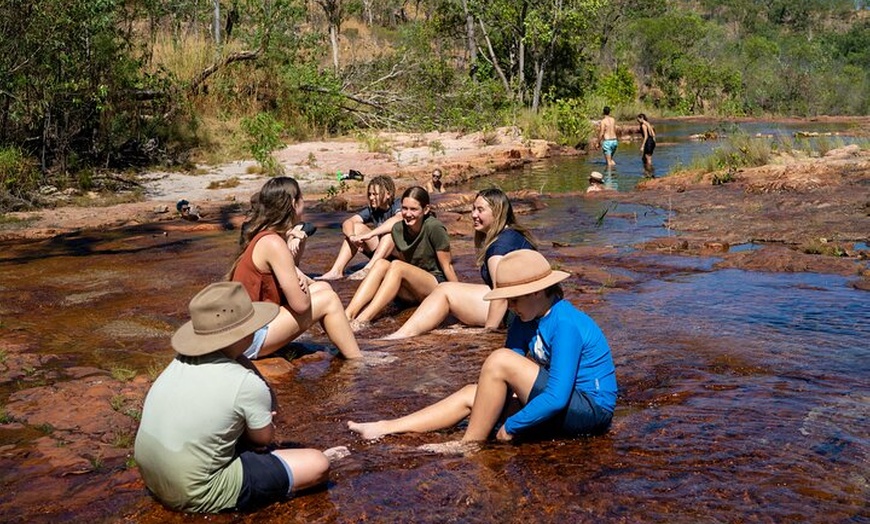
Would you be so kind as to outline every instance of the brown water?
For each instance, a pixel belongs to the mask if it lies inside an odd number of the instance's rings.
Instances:
[[[598,226],[602,203],[591,205],[576,197],[557,197],[545,209],[526,218],[540,239],[570,242],[574,247],[556,252],[546,242],[544,252],[563,267],[581,273],[595,267],[611,273],[620,284],[590,282],[585,276],[567,284],[568,296],[597,320],[611,341],[621,390],[612,430],[603,437],[510,445],[492,443],[470,456],[444,456],[419,450],[418,445],[459,438],[462,428],[426,435],[391,436],[376,442],[363,442],[345,429],[345,422],[395,416],[419,408],[474,380],[480,364],[504,336],[453,326],[406,342],[388,343],[372,339],[395,329],[410,313],[393,311],[362,336],[365,362],[347,363],[327,355],[328,342],[317,329],[296,348],[316,353],[293,360],[293,370],[274,382],[282,408],[277,418],[280,439],[322,448],[346,444],[353,453],[335,465],[328,488],[248,515],[186,516],[171,513],[152,500],[122,456],[107,460],[102,468],[76,475],[46,464],[37,453],[19,458],[42,434],[36,424],[0,425],[0,521],[259,522],[861,522],[870,521],[868,473],[870,446],[870,300],[841,277],[810,274],[767,274],[712,269],[713,260],[648,255],[630,250],[631,243],[662,233],[663,210],[618,206]],[[63,385],[72,366],[137,369],[143,376],[171,359],[168,337],[185,319],[188,299],[207,283],[221,278],[235,252],[237,232],[168,232],[147,228],[131,232],[67,237],[39,243],[6,246],[0,258],[0,311],[5,337],[25,345],[28,353],[57,356],[26,376],[7,377],[0,386],[0,404],[14,393],[47,384]],[[326,269],[337,245],[339,215],[310,215],[320,227],[306,252],[307,268],[313,275]],[[463,280],[478,281],[469,237],[454,237],[457,267]],[[335,285],[346,304],[357,283],[344,281]]]

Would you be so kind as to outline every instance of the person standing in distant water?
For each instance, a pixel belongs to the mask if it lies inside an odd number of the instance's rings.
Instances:
[[[430,181],[428,181],[426,185],[426,189],[430,194],[435,193],[442,193],[444,190],[442,179],[442,173],[440,169],[437,168],[432,172]]]
[[[599,124],[599,128],[598,139],[605,157],[606,163],[609,167],[615,165],[613,158],[618,145],[618,141],[616,131],[616,123],[614,118],[610,114],[611,109],[608,105],[603,108],[603,117]]]
[[[649,176],[652,176],[653,169],[652,162],[652,155],[656,147],[655,132],[653,125],[648,121],[646,115],[642,113],[637,115],[637,120],[640,125],[640,129],[643,139],[641,146],[642,156],[645,173]]]

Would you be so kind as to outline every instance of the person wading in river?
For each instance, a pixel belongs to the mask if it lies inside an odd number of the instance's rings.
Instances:
[[[488,439],[499,420],[505,420],[495,435],[498,440],[508,441],[518,437],[546,438],[559,435],[573,436],[603,433],[609,428],[616,400],[617,388],[614,366],[609,346],[603,333],[593,320],[564,299],[560,282],[569,277],[568,273],[551,269],[549,262],[538,251],[518,250],[504,256],[497,269],[495,288],[484,296],[485,300],[507,299],[509,307],[517,317],[509,328],[505,347],[494,351],[483,364],[476,384],[468,385],[438,402],[406,416],[369,423],[348,422],[349,429],[369,440],[396,433],[433,431],[451,427],[467,417],[470,421],[460,444]],[[456,447],[448,444],[443,449],[449,451]]]

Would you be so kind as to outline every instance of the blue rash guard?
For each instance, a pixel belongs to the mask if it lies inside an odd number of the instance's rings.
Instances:
[[[516,319],[509,328],[506,347],[520,354],[528,356],[541,366],[549,371],[549,378],[545,390],[505,422],[504,427],[509,434],[514,435],[545,421],[565,409],[574,390],[585,393],[601,408],[612,413],[615,408],[617,389],[614,366],[609,346],[603,333],[593,319],[573,306],[569,301],[563,299],[554,303],[550,310],[541,318],[527,322]]]

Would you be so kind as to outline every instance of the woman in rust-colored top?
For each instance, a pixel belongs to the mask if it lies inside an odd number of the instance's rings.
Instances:
[[[266,182],[256,198],[252,200],[252,209],[242,227],[241,252],[230,272],[230,279],[242,283],[252,300],[273,302],[281,306],[278,316],[257,334],[254,343],[244,354],[250,358],[268,355],[298,337],[316,322],[320,323],[327,335],[345,358],[359,358],[361,354],[339,298],[327,282],[317,282],[310,279],[297,268],[296,258],[301,254],[305,232],[295,226],[301,222],[304,203],[298,183],[291,177],[276,177]]]

